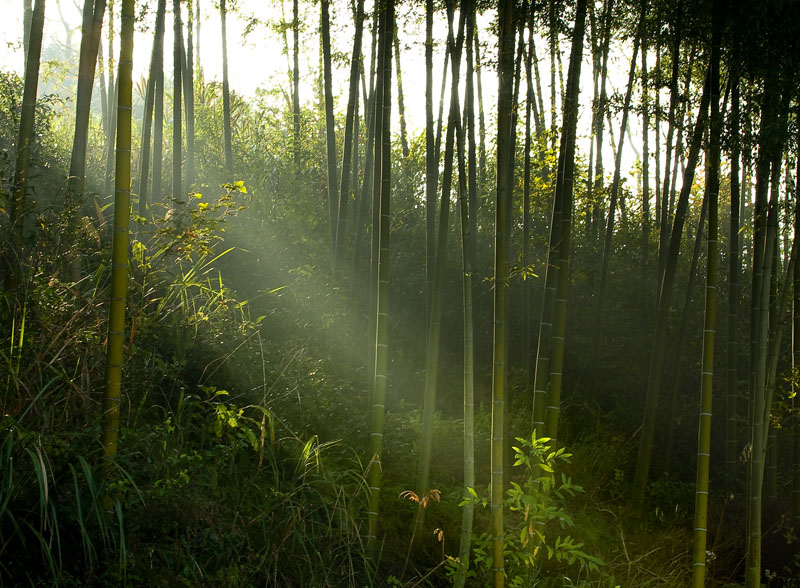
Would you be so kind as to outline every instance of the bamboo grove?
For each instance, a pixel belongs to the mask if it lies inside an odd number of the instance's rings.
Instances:
[[[58,122],[42,86],[44,26],[56,11],[43,0],[23,1],[24,76],[3,75],[1,199],[3,440],[0,467],[33,460],[40,509],[23,507],[20,474],[0,474],[0,557],[12,559],[37,540],[54,582],[136,583],[153,580],[135,554],[149,508],[165,508],[183,487],[211,497],[222,486],[253,511],[237,532],[208,531],[216,544],[246,536],[246,563],[175,573],[173,580],[224,585],[640,586],[795,585],[800,569],[800,410],[796,396],[800,355],[800,74],[800,4],[795,0],[568,0],[280,1],[266,18],[245,0],[83,0],[73,82]],[[283,75],[248,99],[234,87],[231,49],[268,37],[282,47]],[[68,485],[75,496],[75,549],[82,548],[85,577],[67,568],[52,546],[58,523],[49,489]],[[646,543],[677,535],[660,585],[643,571]],[[41,441],[56,433],[84,440],[57,485],[56,460],[74,450]],[[20,561],[0,564],[0,584],[45,581]],[[65,136],[63,162],[47,159],[54,127]],[[202,59],[218,46],[222,79],[216,82]],[[147,44],[148,64],[135,63],[134,41]],[[117,553],[119,576],[99,571]],[[324,451],[335,454],[328,470],[321,466]]]

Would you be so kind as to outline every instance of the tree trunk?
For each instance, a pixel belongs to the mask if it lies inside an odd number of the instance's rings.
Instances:
[[[797,381],[793,377],[792,384],[792,412],[793,416],[791,429],[792,441],[792,522],[795,528],[800,528],[800,408],[797,393]],[[795,263],[793,276],[792,322],[793,326],[792,335],[792,366],[794,374],[800,366],[800,263]],[[795,179],[794,234],[800,236],[800,150],[797,155]]]
[[[656,49],[654,107],[654,130],[655,168],[654,172],[655,198],[654,207],[655,225],[656,229],[660,231],[661,213],[660,209],[661,195],[661,138],[660,134],[661,114],[661,42],[657,41]]]
[[[338,224],[338,201],[336,197],[338,185],[338,175],[336,149],[335,126],[333,107],[332,74],[330,35],[329,0],[321,0],[320,4],[321,10],[321,29],[323,60],[324,94],[325,108],[327,167],[327,197],[328,201],[331,245],[332,266],[335,266],[336,233]]]
[[[478,128],[479,132],[478,151],[478,166],[479,171],[480,185],[485,185],[487,180],[486,161],[485,120],[483,102],[482,80],[481,76],[482,68],[480,54],[480,44],[478,36],[478,29],[476,26],[474,35],[475,51],[475,60],[477,91],[478,107]]]
[[[223,93],[223,123],[224,141],[225,161],[226,171],[230,177],[233,182],[234,167],[232,151],[231,111],[228,69],[227,42],[227,34],[226,17],[227,13],[226,4],[226,0],[220,0],[220,11],[222,43]]]
[[[400,129],[401,146],[403,157],[407,158],[409,154],[409,149],[408,136],[405,113],[405,105],[402,82],[401,62],[399,38],[395,30],[394,41],[394,53],[397,87],[397,99]]]
[[[534,99],[532,76],[532,64],[534,57],[534,10],[529,10],[530,15],[528,25],[529,34],[528,43],[528,50],[525,61],[526,83],[526,100],[523,166],[523,201],[522,206],[523,218],[522,253],[523,279],[522,286],[523,308],[522,318],[523,322],[522,361],[523,385],[523,394],[531,394],[532,371],[531,342],[531,296],[528,269],[531,263],[530,256],[530,226],[531,222],[530,207],[531,183],[531,152],[532,144],[531,133]]]
[[[555,295],[554,316],[554,324],[551,348],[550,374],[547,392],[547,409],[545,418],[546,434],[556,443],[559,417],[566,329],[567,294],[570,278],[569,271],[574,183],[576,140],[581,71],[587,1],[579,0],[576,11],[566,92],[564,99],[563,125],[559,153],[558,170],[556,180],[556,193],[560,192],[563,205],[561,220],[561,237],[559,245],[558,278]]]
[[[372,296],[373,292],[372,282],[364,278],[365,272],[361,269],[368,265],[363,261],[366,257],[366,241],[364,228],[370,211],[373,198],[374,174],[374,147],[376,134],[374,130],[376,119],[375,99],[379,92],[379,82],[375,80],[375,56],[376,39],[378,35],[378,11],[373,11],[372,45],[370,63],[370,95],[365,101],[365,116],[367,127],[367,143],[365,151],[364,171],[359,200],[359,209],[355,231],[356,235],[351,276],[351,291],[355,296],[357,305],[371,309]],[[369,309],[361,315],[368,318],[371,316]],[[363,292],[369,292],[365,306]],[[383,72],[377,72],[379,77]],[[373,341],[371,335],[368,341]],[[366,283],[370,287],[363,287]],[[368,385],[372,385],[371,380]]]
[[[107,340],[106,369],[106,386],[103,398],[102,435],[104,473],[108,478],[112,471],[111,464],[117,452],[118,435],[120,418],[120,401],[124,342],[125,338],[125,315],[128,284],[128,252],[131,178],[130,169],[133,37],[134,33],[134,0],[122,0],[120,38],[121,42],[118,83],[118,126],[116,154],[114,225],[112,248],[111,291]]]
[[[511,141],[512,125],[515,26],[514,3],[510,0],[505,0],[499,4],[499,31],[497,129],[497,163],[495,217],[494,285],[494,317],[491,434],[491,479],[490,488],[492,541],[491,546],[494,588],[502,588],[504,584],[504,542],[503,509],[504,487],[504,434],[507,356],[506,339],[507,241],[507,200],[511,198],[512,186],[508,185],[509,177],[508,171],[511,165],[509,145]]]
[[[114,33],[116,24],[114,17],[114,0],[107,5],[109,26],[107,28],[107,68],[108,72],[107,91],[108,95],[106,117],[106,140],[105,144],[106,154],[105,180],[102,198],[110,196],[113,172],[117,110],[115,106],[117,101],[115,78],[114,51]]]
[[[519,98],[525,49],[524,33],[529,11],[529,2],[525,0],[519,9],[516,17],[517,25],[517,46],[514,73],[514,81],[512,106],[511,139],[508,145],[509,152],[508,181],[510,188],[510,198],[506,201],[508,209],[506,216],[508,224],[504,232],[508,236],[506,241],[508,249],[506,259],[510,262],[516,257],[516,253],[512,248],[513,241],[514,189],[516,185],[516,160],[517,130]],[[506,348],[510,350],[509,340],[511,333],[511,304],[506,305],[506,339]],[[507,451],[503,454],[506,461],[505,468],[509,470],[511,453]],[[523,431],[509,431],[506,426],[504,428],[511,439],[513,434],[527,434],[527,430]],[[512,357],[509,352],[507,370],[513,367]],[[506,401],[511,404],[510,389],[506,393]]]
[[[109,90],[108,136],[106,138],[106,159],[104,189],[102,197],[107,199],[111,194],[111,187],[114,176],[115,150],[115,142],[117,123],[118,111],[113,105],[117,104],[118,100],[117,94],[118,90],[117,83],[109,83]]]
[[[679,163],[682,167],[684,164],[683,154],[684,150],[684,134],[683,129],[689,128],[690,124],[688,110],[690,104],[686,103],[680,106],[675,127],[677,134],[677,138],[674,153],[673,165],[667,199],[666,206],[667,219],[672,219],[674,212],[676,188]],[[684,81],[684,88],[683,95],[688,95],[692,82],[695,57],[695,47],[693,46],[688,51],[688,64]]]
[[[83,11],[82,31],[76,103],[75,129],[70,167],[70,184],[67,196],[73,200],[67,205],[78,206],[81,202],[85,175],[88,128],[90,117],[90,108],[99,48],[102,34],[102,24],[106,6],[105,0],[85,0]]]
[[[196,2],[200,0],[188,0],[187,6],[188,12],[186,54],[186,71],[184,79],[184,83],[186,126],[186,183],[190,188],[195,182],[195,139],[194,116],[194,18],[192,2]]]
[[[103,55],[103,49],[102,42],[100,42],[98,48],[98,58],[95,76],[99,73],[100,96],[101,102],[101,120],[104,137],[108,132],[107,120],[108,116],[108,99],[105,78],[105,63]]]
[[[672,378],[666,401],[666,423],[675,423],[679,394],[682,382],[682,374],[681,369],[683,361],[690,314],[690,306],[695,294],[695,283],[702,245],[702,238],[708,210],[708,199],[704,198],[701,207],[700,216],[695,234],[694,243],[683,303],[680,324],[677,336],[675,340],[673,363],[670,373]],[[664,447],[663,473],[669,474],[672,463],[675,427],[666,427]]]
[[[68,182],[65,201],[68,227],[68,239],[71,241],[76,238],[79,210],[83,202],[83,198],[91,101],[102,31],[102,24],[106,5],[105,0],[84,0],[78,79],[76,100],[75,127],[73,139]],[[70,276],[73,281],[80,279],[80,258],[77,251],[70,258]]]
[[[16,154],[13,195],[9,212],[12,240],[19,257],[23,243],[23,233],[29,175],[29,166],[34,128],[42,41],[44,24],[45,0],[36,0],[31,17],[29,47],[27,55],[21,112]],[[17,289],[21,284],[22,272],[16,263],[11,263],[10,289]]]
[[[590,386],[595,387],[598,380],[597,371],[598,356],[601,339],[605,329],[605,300],[607,293],[608,277],[612,247],[615,219],[615,215],[620,189],[623,139],[626,131],[633,87],[635,82],[636,64],[639,48],[639,43],[644,33],[644,27],[647,4],[647,0],[642,0],[640,16],[634,43],[622,113],[622,119],[620,127],[619,146],[616,152],[614,174],[611,190],[608,215],[601,266],[600,283],[598,297],[597,324],[593,339],[591,362]]]
[[[790,89],[784,88],[782,101],[779,79],[773,69],[764,82],[760,144],[756,175],[756,201],[753,258],[754,269],[751,319],[755,327],[751,326],[751,407],[750,428],[752,455],[748,472],[748,539],[745,584],[748,588],[759,587],[761,572],[761,509],[765,462],[772,401],[774,396],[777,362],[783,322],[781,318],[787,287],[784,283],[778,305],[771,299],[772,275],[778,272],[778,208],[782,154],[785,137],[780,129],[785,128],[785,118],[788,110]],[[790,262],[784,282],[788,281],[796,258],[798,241],[795,241]],[[769,203],[765,205],[767,192],[771,189]]]
[[[181,116],[182,88],[181,78],[182,62],[181,48],[182,30],[180,0],[173,0],[174,23],[173,72],[173,123],[172,168],[172,190],[173,206],[184,198],[182,186],[182,139]]]
[[[148,187],[150,159],[150,144],[153,114],[155,103],[155,98],[158,73],[163,64],[163,39],[166,4],[166,0],[159,0],[156,15],[155,33],[152,51],[145,106],[141,148],[139,192],[139,204],[138,211],[139,215],[149,219]]]
[[[761,109],[761,135],[759,139],[759,152],[756,165],[756,184],[753,221],[754,226],[752,263],[753,273],[751,286],[750,365],[748,425],[751,458],[748,464],[747,485],[747,553],[745,579],[747,588],[759,588],[761,574],[761,491],[763,479],[762,442],[762,431],[765,400],[764,393],[766,382],[766,356],[768,325],[768,308],[767,304],[771,269],[773,240],[767,228],[768,197],[771,161],[774,147],[767,130],[774,127],[777,116],[778,91],[776,78],[772,75],[765,80],[763,102]]]
[[[710,97],[710,83],[707,76],[696,123],[693,133],[686,170],[678,203],[661,284],[653,343],[647,382],[644,417],[633,488],[633,497],[636,507],[642,509],[649,473],[656,423],[657,411],[669,315],[677,260],[679,252],[689,195],[694,178]]]
[[[641,43],[641,73],[642,95],[642,192],[642,229],[641,258],[643,283],[645,283],[648,273],[649,245],[651,217],[650,206],[650,160],[649,143],[650,123],[649,82],[647,64],[648,41],[646,32],[643,32]]]
[[[295,173],[299,173],[301,162],[301,150],[300,152],[301,140],[300,102],[299,93],[299,55],[300,51],[299,42],[299,0],[293,0],[293,21],[292,25],[293,33],[293,73],[292,80],[293,86],[292,99],[293,107],[294,153]]]
[[[765,470],[765,494],[767,501],[773,504],[777,503],[778,487],[778,479],[777,475],[778,467],[778,442],[777,431],[774,425],[770,423],[769,428],[767,446]]]
[[[547,392],[550,370],[552,334],[556,287],[559,269],[556,261],[560,244],[562,239],[563,192],[555,190],[551,212],[549,244],[545,266],[544,287],[544,295],[540,318],[534,376],[534,386],[532,420],[532,426],[538,438],[545,435],[545,420],[547,400]]]
[[[701,378],[695,505],[693,548],[693,588],[701,588],[705,586],[709,480],[711,443],[712,396],[714,365],[714,346],[715,342],[718,256],[718,197],[722,122],[720,114],[720,47],[722,32],[722,0],[714,0],[712,8],[712,36],[710,66],[711,99],[710,104],[709,156],[707,166],[705,197],[708,201],[707,268]]]
[[[155,97],[154,112],[153,147],[152,201],[161,201],[164,195],[162,187],[163,150],[164,140],[163,136],[164,124],[164,77],[163,48],[164,42],[162,34],[159,44],[159,58],[156,62]]]
[[[30,32],[32,20],[33,8],[32,0],[23,0],[23,38],[24,60],[27,65],[27,58],[29,50],[30,40]]]
[[[391,180],[391,118],[392,40],[394,25],[394,0],[384,0],[381,27],[378,67],[383,70],[380,93],[376,91],[376,122],[376,135],[380,140],[376,142],[376,175],[380,177],[379,212],[380,221],[374,228],[379,247],[377,266],[376,341],[370,455],[367,476],[369,491],[369,499],[367,541],[367,554],[372,559],[376,551],[379,496],[381,485],[382,454],[388,359],[389,316],[388,312],[390,212]],[[383,112],[377,117],[378,108]]]
[[[434,13],[433,0],[425,0],[426,20],[425,63],[426,69],[426,125],[425,129],[426,145],[426,184],[425,189],[426,217],[426,270],[425,303],[425,324],[427,329],[430,323],[430,316],[435,258],[436,220],[436,194],[438,186],[438,159],[436,155],[433,112],[433,29]]]
[[[661,191],[661,200],[658,204],[660,212],[659,239],[659,255],[658,274],[659,278],[664,272],[664,268],[668,247],[669,217],[667,212],[670,189],[670,168],[672,161],[673,136],[675,128],[675,113],[679,97],[678,82],[682,25],[683,3],[679,2],[676,13],[676,20],[673,26],[673,45],[671,50],[672,62],[672,68],[670,82],[670,98],[664,169],[663,187]]]
[[[740,144],[739,132],[740,120],[739,73],[734,68],[732,81],[731,110],[731,133],[730,213],[729,250],[728,311],[726,426],[725,441],[726,453],[726,472],[731,480],[737,468],[738,458],[737,427],[738,367],[738,343],[739,282],[741,271],[741,251],[739,235],[740,229]]]
[[[441,138],[443,126],[445,92],[447,87],[447,72],[450,59],[450,49],[449,45],[445,45],[444,67],[443,67],[438,106],[438,113],[436,121],[435,154],[437,165],[437,188],[438,186],[438,162],[441,152]]]
[[[592,59],[592,84],[593,88],[592,103],[592,121],[590,125],[589,146],[590,144],[587,165],[586,200],[588,204],[586,215],[586,237],[592,244],[595,240],[595,227],[593,209],[593,203],[595,196],[593,192],[595,173],[593,169],[595,158],[595,123],[599,101],[599,82],[602,59],[602,28],[598,21],[596,14],[594,3],[590,3],[588,9],[589,24],[590,30],[589,37]]]
[[[348,103],[345,122],[345,130],[341,180],[338,204],[336,238],[335,242],[334,273],[344,267],[344,263],[347,217],[347,204],[350,199],[350,175],[351,159],[357,160],[358,150],[357,132],[354,140],[354,129],[357,124],[359,66],[360,65],[364,15],[363,0],[358,0],[355,18],[355,33],[350,72]],[[357,176],[353,172],[353,179],[357,182]]]
[[[558,124],[558,116],[557,97],[558,89],[556,85],[556,50],[558,32],[556,16],[556,11],[555,0],[549,0],[549,25],[548,36],[549,46],[550,68],[550,131],[551,147],[555,150],[555,141],[557,136]]]
[[[452,81],[446,138],[438,228],[430,324],[428,329],[425,386],[423,397],[422,418],[417,486],[417,493],[420,498],[429,493],[429,470],[431,457],[435,400],[437,391],[444,282],[446,267],[449,226],[449,213],[453,172],[455,134],[460,115],[458,86],[460,77],[460,60],[464,37],[464,22],[466,13],[462,8],[457,41],[453,37],[453,7],[451,1],[447,5],[449,30],[448,35],[448,43],[451,48],[451,77]],[[415,535],[421,536],[421,526],[424,519],[424,508],[417,510]]]
[[[196,8],[195,13],[195,22],[196,26],[194,55],[196,56],[196,63],[194,67],[195,71],[197,71],[202,79],[202,67],[200,57],[200,51],[201,43],[200,39],[201,27],[201,13],[200,6],[201,0],[193,0]],[[288,47],[287,49],[287,57],[288,55]]]
[[[464,475],[462,495],[465,499],[470,496],[469,489],[475,487],[474,434],[474,321],[472,275],[474,266],[475,218],[477,198],[477,179],[474,124],[473,43],[475,24],[475,7],[472,0],[465,0],[461,8],[466,12],[466,80],[463,124],[458,134],[459,186],[458,205],[459,203],[462,250],[462,279],[464,327]],[[469,568],[474,511],[474,504],[470,502],[463,507],[459,552],[459,561],[454,582],[455,588],[463,588]],[[469,139],[468,164],[465,165],[465,142]]]

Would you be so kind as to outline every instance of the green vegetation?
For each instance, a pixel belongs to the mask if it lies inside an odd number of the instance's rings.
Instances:
[[[569,587],[800,586],[800,414],[796,398],[800,334],[800,158],[797,2],[614,0],[463,2],[294,2],[262,12],[249,2],[86,0],[78,24],[60,17],[70,39],[80,31],[80,48],[55,60],[47,30],[63,7],[24,2],[24,72],[0,71],[0,586]],[[235,48],[269,35],[284,49],[285,77],[247,97],[236,88]],[[424,87],[410,55],[425,63],[425,116],[416,129],[408,89]],[[209,75],[202,60],[221,32],[222,80]],[[147,43],[148,64],[137,64],[136,43]]]

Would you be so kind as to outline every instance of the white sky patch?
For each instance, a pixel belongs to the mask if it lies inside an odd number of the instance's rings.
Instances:
[[[292,0],[275,1],[243,0],[229,2],[228,30],[229,75],[232,90],[252,100],[258,90],[278,90],[274,99],[285,103],[285,96],[290,96],[289,59],[285,52],[284,38],[276,26],[283,18],[292,21]],[[401,51],[403,84],[407,123],[411,134],[423,132],[425,118],[424,4],[408,3],[398,7],[397,19]],[[49,60],[41,84],[56,83],[60,75],[69,78],[76,75],[78,53],[80,42],[81,0],[48,0],[46,9],[43,59]],[[316,103],[320,52],[318,3],[300,2],[301,35],[300,84],[301,101],[308,106]],[[338,110],[346,107],[350,56],[353,42],[353,18],[350,2],[334,1],[331,5],[333,51],[335,55],[333,84]],[[222,79],[221,32],[218,3],[200,0],[201,20],[195,24],[195,34],[200,36],[200,59],[207,81]],[[0,68],[23,74],[22,30],[23,4],[20,0],[0,0],[4,17],[0,22],[3,43],[0,47]],[[134,88],[144,86],[150,62],[156,1],[136,3],[137,16],[146,12],[143,22],[137,22],[134,44]],[[588,155],[592,92],[592,75],[589,48],[585,45],[580,100],[579,149]],[[492,142],[496,107],[497,79],[492,66],[483,66],[482,81],[488,140]],[[447,28],[446,18],[440,13],[435,22],[434,85],[436,113],[440,88]],[[622,91],[627,80],[629,46],[615,46],[610,59],[610,86]],[[496,39],[490,30],[495,14],[488,12],[480,18],[480,38],[483,48],[481,58],[484,63],[496,62]],[[546,123],[549,127],[549,57],[545,39],[537,39]],[[164,43],[165,87],[170,92],[172,61],[172,2],[168,2]],[[606,130],[604,160],[607,173],[614,167],[608,132],[613,133],[615,144],[619,138],[619,119],[613,116],[614,127]],[[369,67],[371,19],[367,16],[362,47],[365,67]],[[623,178],[636,162],[630,141],[625,140]],[[630,119],[631,137],[641,150],[641,122],[637,115]],[[564,78],[568,67],[570,40],[562,37],[560,41]],[[120,2],[116,0],[114,29],[118,40]],[[393,124],[399,130],[395,85]],[[107,48],[108,23],[105,19],[103,46]],[[73,105],[73,96],[62,96],[67,102],[66,109]],[[524,125],[524,109],[522,105],[518,127]],[[291,31],[287,31],[289,51],[293,43]],[[523,85],[520,91],[521,102],[525,96],[523,71]],[[187,7],[183,6],[183,22],[187,21]],[[248,23],[253,23],[248,34],[244,34]],[[69,59],[73,65],[57,65]],[[365,7],[368,16],[371,8],[369,1]],[[462,92],[465,64],[462,64]],[[638,86],[633,99],[638,101]],[[445,107],[450,96],[445,92]]]

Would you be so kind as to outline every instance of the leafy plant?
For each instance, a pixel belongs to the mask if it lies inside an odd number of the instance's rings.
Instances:
[[[572,455],[563,448],[553,449],[548,437],[537,438],[534,431],[530,439],[518,437],[519,446],[512,447],[515,453],[514,466],[522,470],[521,482],[511,480],[504,503],[506,514],[504,548],[506,574],[509,586],[528,586],[535,582],[545,561],[550,561],[570,567],[577,567],[580,572],[596,572],[604,563],[601,559],[584,551],[584,544],[570,535],[561,532],[575,527],[575,521],[566,509],[566,499],[584,491],[582,487],[574,483],[564,474],[556,475],[558,466],[569,461]],[[484,533],[473,538],[475,576],[488,578],[493,566],[489,534]],[[471,502],[486,507],[489,499],[480,497],[474,489],[469,488],[470,497],[461,502],[462,506]],[[449,566],[449,573],[455,573],[455,562]]]

